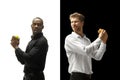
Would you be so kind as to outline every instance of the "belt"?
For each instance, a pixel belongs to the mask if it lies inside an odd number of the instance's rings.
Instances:
[[[78,72],[72,72],[72,75],[78,75],[82,77],[86,77],[90,79],[91,79],[91,74],[89,74]]]

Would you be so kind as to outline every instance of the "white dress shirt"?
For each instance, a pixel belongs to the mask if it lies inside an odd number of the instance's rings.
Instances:
[[[65,42],[64,47],[66,52],[67,58],[68,56],[69,67],[68,72],[70,73],[75,72],[79,72],[88,74],[92,74],[93,73],[92,68],[92,63],[91,59],[94,58],[96,60],[101,60],[102,57],[106,50],[106,44],[104,44],[100,38],[98,38],[94,41],[91,44],[91,42],[85,35],[82,37],[74,32],[72,32],[72,33],[68,35],[65,39]]]

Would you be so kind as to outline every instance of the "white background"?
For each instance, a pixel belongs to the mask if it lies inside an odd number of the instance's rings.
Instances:
[[[19,35],[20,39],[20,43],[19,47],[24,51],[25,51],[27,44],[31,37],[30,37],[32,34],[31,28],[30,26],[32,22],[32,19],[37,16],[42,18],[44,22],[44,26],[43,32],[47,39],[48,39],[49,47],[48,53],[47,56],[46,64],[44,72],[45,72],[45,76],[46,80],[60,80],[60,4],[59,0],[1,0],[0,3],[0,80],[23,80],[23,74],[24,76],[23,69],[23,65],[22,65],[18,62],[16,57],[14,51],[13,47],[10,44],[10,42],[12,35]]]

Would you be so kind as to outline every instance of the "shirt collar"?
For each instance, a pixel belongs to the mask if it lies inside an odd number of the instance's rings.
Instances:
[[[72,36],[73,35],[78,38],[85,38],[86,37],[85,33],[83,37],[74,32],[72,32]]]
[[[42,32],[35,35],[32,35],[31,37],[32,39],[36,39],[44,35],[43,34]]]

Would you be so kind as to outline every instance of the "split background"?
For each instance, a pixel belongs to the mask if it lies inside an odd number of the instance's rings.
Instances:
[[[69,20],[69,14],[70,14],[77,11],[83,13],[86,17],[85,25],[84,30],[86,34],[91,40],[92,42],[97,36],[97,30],[100,28],[105,28],[107,31],[109,35],[107,50],[102,60],[101,61],[97,61],[93,60],[93,72],[94,72],[93,76],[92,76],[94,80],[107,80],[109,77],[111,80],[115,80],[116,76],[117,76],[116,72],[118,71],[118,64],[115,63],[118,62],[119,64],[119,60],[118,52],[115,52],[119,50],[120,49],[113,50],[113,39],[114,35],[113,34],[113,27],[118,27],[118,25],[116,26],[112,23],[117,21],[115,19],[119,17],[115,14],[117,14],[119,10],[117,6],[117,4],[113,3],[116,1],[115,0],[110,1],[94,0],[1,0],[0,3],[0,80],[22,80],[24,74],[23,73],[23,65],[20,64],[17,60],[14,53],[14,50],[10,44],[10,40],[13,34],[14,35],[19,35],[20,37],[20,46],[22,50],[25,50],[27,44],[30,39],[31,33],[32,35],[31,27],[30,27],[32,19],[37,16],[43,18],[45,27],[43,31],[45,36],[47,37],[49,44],[49,50],[47,55],[46,66],[44,72],[45,72],[46,80],[69,80],[68,68],[68,64],[67,59],[64,48],[64,40],[65,38],[71,31]]]

